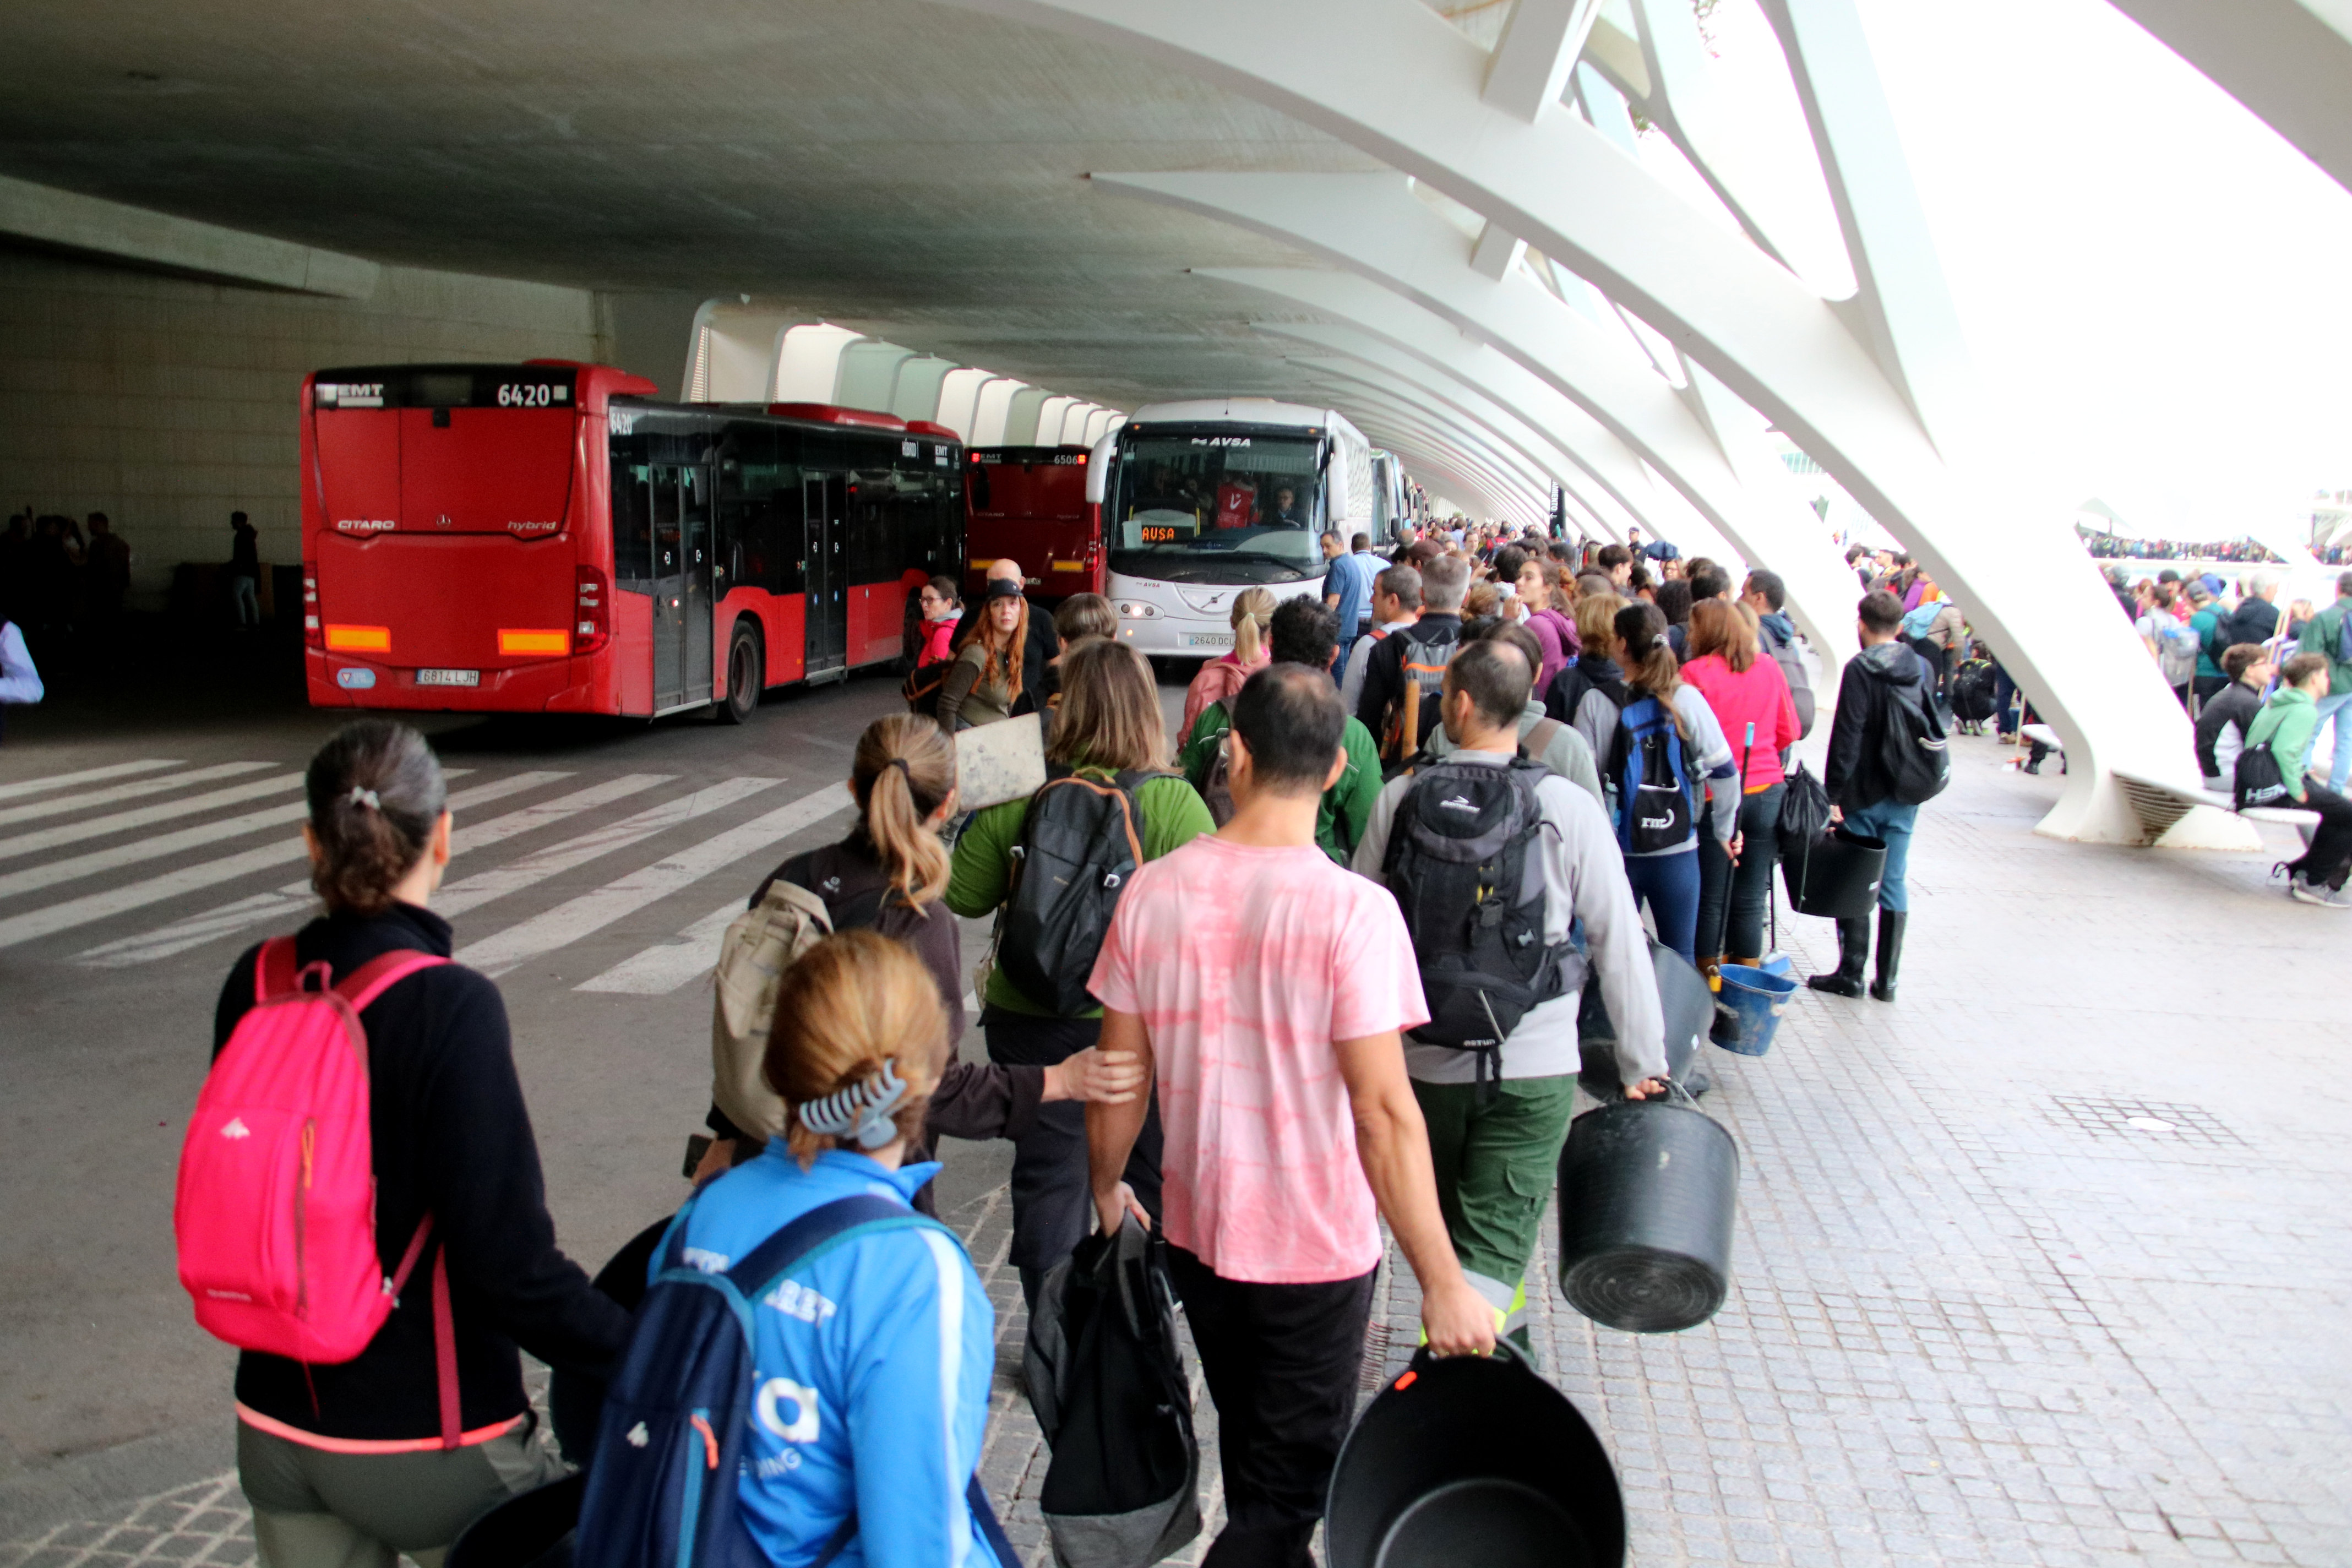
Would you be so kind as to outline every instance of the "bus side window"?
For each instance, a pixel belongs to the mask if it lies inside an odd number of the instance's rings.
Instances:
[[[896,474],[887,469],[864,469],[855,472],[851,481],[855,490],[850,506],[851,525],[847,542],[848,581],[855,584],[897,580],[899,574],[901,552],[899,508],[897,503]]]
[[[646,465],[614,461],[612,473],[612,516],[615,586],[640,592],[647,592],[651,576],[652,534],[649,491],[651,470]]]

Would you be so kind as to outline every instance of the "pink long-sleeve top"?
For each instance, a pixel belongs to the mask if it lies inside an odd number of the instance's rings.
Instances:
[[[1734,672],[1721,655],[1711,653],[1683,665],[1680,679],[1699,689],[1717,717],[1735,758],[1747,752],[1744,793],[1759,792],[1784,779],[1780,752],[1800,738],[1800,727],[1790,689],[1777,661],[1760,652],[1746,672]],[[1748,723],[1756,724],[1753,748],[1744,742]]]

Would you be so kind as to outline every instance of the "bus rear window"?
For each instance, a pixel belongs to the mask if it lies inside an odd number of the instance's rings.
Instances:
[[[313,405],[320,409],[404,408],[572,408],[576,394],[576,371],[564,367],[532,365],[412,365],[320,371],[313,379]]]

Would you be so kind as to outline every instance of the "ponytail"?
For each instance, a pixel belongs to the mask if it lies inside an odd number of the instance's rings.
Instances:
[[[422,735],[407,726],[385,720],[365,720],[343,727],[315,753],[304,776],[310,824],[318,849],[311,871],[312,885],[331,911],[373,915],[391,906],[393,889],[417,864],[446,805],[446,787],[438,761]]]
[[[894,888],[908,905],[919,909],[943,894],[950,872],[949,852],[929,822],[955,787],[955,747],[929,716],[896,713],[873,721],[859,738],[853,765],[852,792],[862,809],[864,828]]]
[[[1667,637],[1665,616],[1652,603],[1635,602],[1618,611],[1613,623],[1614,635],[1624,645],[1623,671],[1628,688],[1641,694],[1657,699],[1665,708],[1685,741],[1690,739],[1674,700],[1680,685],[1679,662]]]
[[[1250,587],[1237,595],[1230,616],[1234,634],[1234,656],[1237,663],[1245,668],[1258,663],[1266,657],[1266,647],[1276,601],[1271,592],[1265,587]]]

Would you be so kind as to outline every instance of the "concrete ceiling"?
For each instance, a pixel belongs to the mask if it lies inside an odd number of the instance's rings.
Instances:
[[[1360,171],[1379,164],[1276,112],[1128,54],[919,0],[496,0],[327,8],[284,0],[16,0],[1,15],[0,174],[374,259],[592,288],[761,295],[904,343],[1121,408],[1171,395],[1301,392],[1313,378],[1248,322],[1286,317],[1285,309],[1186,268],[1300,264],[1297,252],[1213,220],[1103,193],[1086,179],[1091,170]]]

